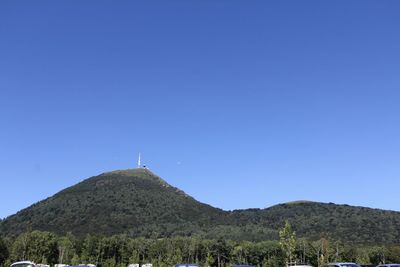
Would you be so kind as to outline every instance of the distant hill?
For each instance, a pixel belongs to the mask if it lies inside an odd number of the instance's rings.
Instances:
[[[300,201],[281,204],[266,209],[258,210],[237,210],[232,213],[236,224],[240,224],[251,223],[260,226],[260,228],[264,228],[280,229],[286,220],[289,221],[298,235],[310,239],[315,240],[322,237],[349,242],[377,244],[400,244],[400,212],[390,211],[345,205],[338,205],[331,203],[322,203],[306,201]]]
[[[108,235],[125,233],[135,237],[166,237],[179,235],[186,236],[194,235],[209,238],[224,238],[246,240],[265,240],[278,238],[278,229],[283,226],[285,220],[289,220],[298,236],[313,239],[324,237],[348,242],[390,244],[400,243],[400,212],[388,211],[359,207],[303,201],[292,202],[278,205],[265,209],[254,209],[226,211],[201,203],[166,182],[148,170],[144,169],[132,169],[105,173],[88,179],[76,185],[66,189],[7,218],[0,223],[0,233],[8,235],[16,235],[28,230],[38,230],[49,231],[61,234],[71,232],[77,235],[94,234]]]

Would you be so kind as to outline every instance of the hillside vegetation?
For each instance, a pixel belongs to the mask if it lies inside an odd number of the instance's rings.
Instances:
[[[132,237],[156,238],[178,236],[196,236],[204,238],[224,238],[234,240],[249,240],[253,241],[274,240],[278,239],[278,229],[284,224],[285,220],[289,220],[298,236],[314,240],[324,237],[330,239],[361,243],[395,244],[400,242],[400,213],[374,209],[303,201],[277,205],[266,209],[256,209],[225,211],[199,202],[166,182],[146,169],[133,169],[105,173],[88,179],[76,185],[66,189],[7,218],[0,225],[0,231],[3,235],[14,236],[27,231],[34,230],[48,231],[59,234],[73,233],[78,236],[89,234],[99,234],[103,235],[126,234]]]

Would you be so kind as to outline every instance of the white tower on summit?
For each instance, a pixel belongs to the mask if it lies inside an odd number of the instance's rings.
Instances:
[[[139,165],[136,167],[141,168],[141,155],[139,152],[138,160],[137,164]]]

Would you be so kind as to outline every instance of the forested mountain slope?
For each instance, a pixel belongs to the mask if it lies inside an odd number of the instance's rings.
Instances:
[[[109,172],[88,179],[76,185],[66,189],[45,200],[31,206],[6,219],[1,226],[1,231],[8,233],[19,233],[31,229],[50,231],[58,233],[71,232],[75,234],[98,233],[107,235],[121,233],[128,233],[133,236],[150,236],[154,235],[167,236],[172,234],[179,235],[186,235],[205,226],[216,225],[226,212],[197,201],[180,190],[171,186],[163,180],[146,169],[132,169],[126,170]]]
[[[260,228],[264,228],[280,229],[286,220],[289,221],[298,235],[310,239],[318,239],[322,237],[336,240],[349,241],[361,243],[369,243],[396,244],[400,243],[400,212],[390,211],[345,205],[339,205],[331,203],[322,203],[314,202],[301,201],[281,204],[265,209],[253,209],[232,211],[232,217],[236,224],[243,225],[251,223],[260,226]]]
[[[277,205],[269,208],[226,211],[199,202],[182,191],[170,185],[147,169],[132,169],[109,172],[90,178],[78,184],[66,189],[7,218],[0,223],[0,233],[7,235],[14,235],[31,230],[49,231],[61,234],[70,232],[77,235],[93,234],[110,235],[123,233],[135,237],[142,237],[196,236],[208,238],[226,238],[236,240],[265,240],[278,238],[278,229],[284,225],[285,220],[289,220],[298,236],[314,240],[323,237],[335,240],[360,243],[395,244],[400,243],[400,212],[389,211],[329,203],[322,203],[301,201]]]

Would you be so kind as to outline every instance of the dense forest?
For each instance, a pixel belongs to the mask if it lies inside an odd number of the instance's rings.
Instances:
[[[196,236],[203,239],[222,239],[238,241],[251,241],[255,242],[278,239],[279,229],[288,219],[298,236],[311,240],[317,240],[324,238],[331,240],[349,242],[366,245],[391,245],[400,243],[400,212],[389,211],[329,203],[320,203],[303,201],[282,204],[264,209],[253,209],[225,211],[200,202],[174,187],[147,169],[132,169],[104,173],[85,180],[21,211],[0,222],[0,234],[11,238],[32,230],[47,231],[61,236],[70,233],[82,239],[88,234],[109,236],[122,234],[132,238],[142,237],[149,239],[170,238],[179,236],[186,237]]]
[[[63,235],[58,235],[49,232],[33,231],[23,233],[13,238],[9,237],[0,237],[0,266],[7,266],[11,263],[20,260],[31,260],[37,263],[52,264],[61,263],[74,265],[91,263],[101,267],[125,267],[131,263],[151,263],[157,267],[172,266],[177,263],[197,263],[203,266],[225,267],[234,264],[249,264],[257,266],[270,267],[284,266],[288,262],[306,263],[316,266],[321,266],[329,262],[340,261],[349,261],[361,264],[374,264],[396,262],[400,262],[400,245],[380,246],[364,246],[343,242],[323,239],[312,241],[296,237],[295,233],[288,224],[281,229],[277,240],[256,242],[244,241],[235,241],[223,239],[204,239],[197,237],[175,237],[154,239],[150,238],[131,238],[126,235],[100,236],[96,235],[76,236],[70,233]]]

